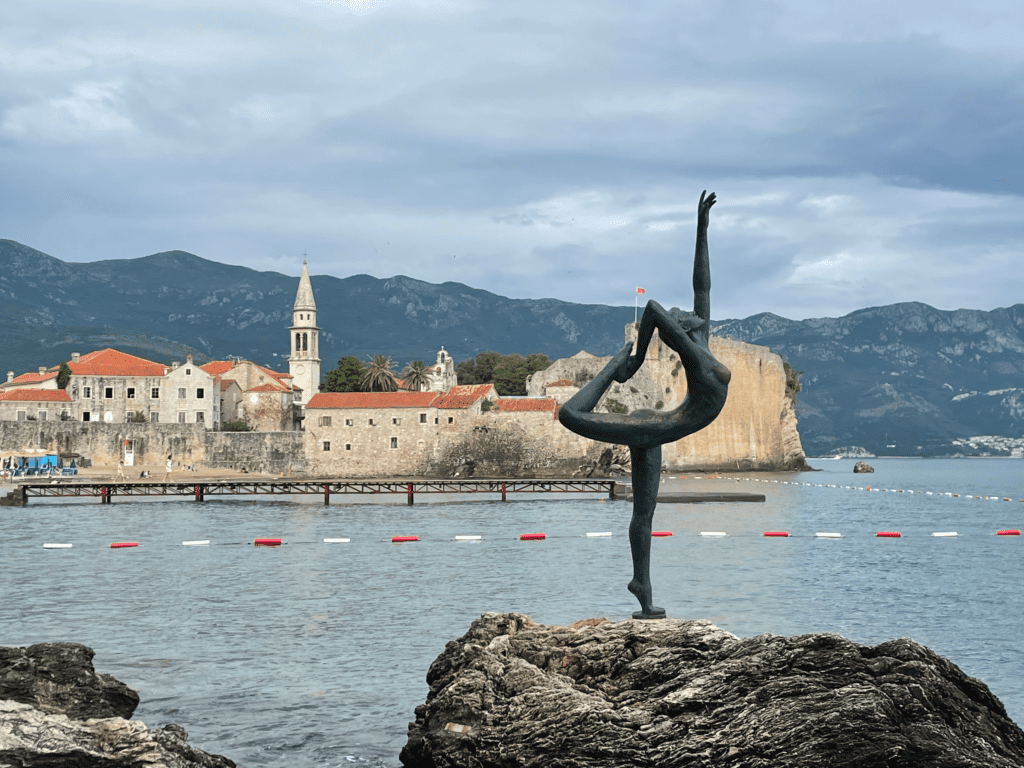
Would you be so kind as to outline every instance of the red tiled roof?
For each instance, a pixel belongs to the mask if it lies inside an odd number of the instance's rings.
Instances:
[[[257,365],[256,367],[260,370],[269,375],[279,380],[292,378],[289,373],[285,373],[277,372],[262,366]]]
[[[449,394],[440,394],[432,405],[441,409],[464,409],[469,407],[482,398],[482,396],[474,395]]]
[[[418,392],[400,391],[387,393],[381,392],[320,393],[313,396],[307,405],[307,409],[328,408],[348,408],[352,409],[385,408],[421,408],[430,406],[439,394],[435,392]]]
[[[483,397],[487,395],[494,386],[491,382],[486,384],[462,385],[453,386],[447,394],[454,395],[475,395],[478,397]]]
[[[58,372],[58,366],[50,369],[45,373],[41,374],[37,372],[35,373],[26,373],[14,378],[11,384],[25,384],[40,383],[56,377]]]
[[[66,390],[22,389],[9,389],[0,393],[0,400],[11,401],[46,402],[71,402]]]
[[[217,376],[225,373],[233,367],[234,367],[235,363],[231,361],[212,361],[200,366],[203,370],[212,375]]]
[[[264,384],[249,388],[246,392],[276,392],[289,391],[279,383],[280,382],[268,382]]]
[[[575,387],[577,386],[575,382],[569,379],[561,379],[550,383],[545,386],[549,387]]]
[[[161,377],[165,375],[166,366],[118,351],[110,348],[81,355],[78,363],[70,362],[69,366],[73,374],[78,375],[103,376],[144,376]]]
[[[506,412],[549,411],[555,411],[556,401],[550,398],[511,398],[497,400],[496,406],[499,411]]]

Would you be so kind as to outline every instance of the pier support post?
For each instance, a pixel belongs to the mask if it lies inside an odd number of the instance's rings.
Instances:
[[[100,504],[108,504],[108,491],[106,486],[100,486]]]
[[[501,489],[501,499],[503,502],[507,501],[506,490],[506,484],[502,482]]]
[[[413,486],[410,482],[407,486],[407,504],[411,507],[414,503],[414,495]]]
[[[325,484],[323,488],[324,498],[324,505],[330,505],[330,484]]]
[[[198,484],[194,487],[195,499],[196,502],[200,502],[204,501],[204,491],[205,489],[203,485]]]

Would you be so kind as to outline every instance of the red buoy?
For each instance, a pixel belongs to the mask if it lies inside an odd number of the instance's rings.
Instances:
[[[1020,536],[1021,534],[1019,529],[1005,529],[996,531],[996,535],[1003,536]]]
[[[789,537],[789,533],[785,531],[765,531],[762,536],[769,537]]]
[[[253,541],[255,546],[280,546],[283,541],[279,538],[257,538]]]
[[[542,540],[546,539],[546,533],[526,533],[519,536],[520,540]]]
[[[902,534],[898,531],[880,531],[876,533],[876,537],[895,538],[900,538]]]
[[[391,541],[394,543],[406,542],[419,541],[418,536],[412,535],[414,536],[392,536]]]
[[[668,537],[673,535],[671,531],[652,531],[652,537]]]
[[[110,544],[110,548],[123,548],[138,547],[138,542],[114,542]]]

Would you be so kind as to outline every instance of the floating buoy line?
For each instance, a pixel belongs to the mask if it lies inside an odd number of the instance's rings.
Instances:
[[[884,492],[959,498],[974,500],[986,500],[1024,503],[1024,498],[1014,498],[1007,495],[981,495],[943,491],[926,491],[910,489],[888,488],[883,488],[872,486],[857,486],[837,484],[812,483],[789,480],[741,477],[722,475],[680,475],[678,476],[669,476],[665,479],[696,480],[728,480],[738,482],[752,482],[809,487],[828,488],[869,492]]]

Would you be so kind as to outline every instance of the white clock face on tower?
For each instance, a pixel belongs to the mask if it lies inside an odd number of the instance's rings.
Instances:
[[[294,371],[295,369],[295,373],[299,375],[303,374],[305,370],[304,366],[300,364],[300,365],[295,366]]]

